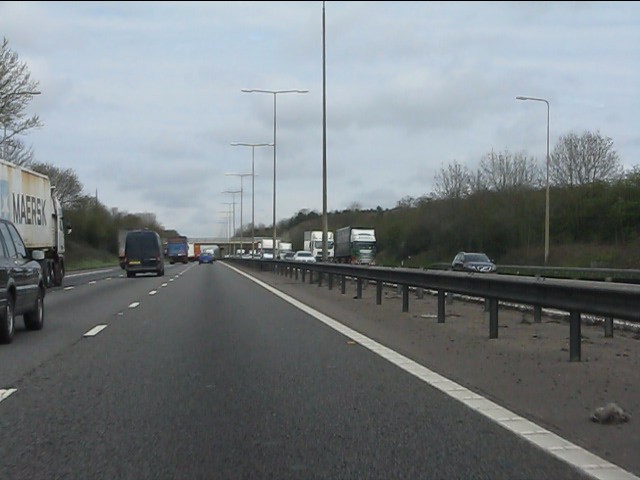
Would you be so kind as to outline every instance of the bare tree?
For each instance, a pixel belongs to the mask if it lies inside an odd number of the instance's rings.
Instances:
[[[464,198],[469,195],[471,188],[471,176],[466,166],[465,167],[455,160],[446,167],[442,167],[439,172],[435,175],[434,184],[434,193],[439,198]]]
[[[417,201],[414,197],[410,196],[406,196],[396,202],[396,207],[401,208],[411,208],[416,206],[417,205]]]
[[[31,75],[25,63],[21,62],[17,54],[8,47],[8,41],[5,37],[0,47],[0,157],[18,165],[29,164],[33,159],[33,152],[20,140],[19,135],[25,135],[31,129],[42,126],[39,117],[35,115],[31,116],[27,115],[26,110],[34,95],[37,95],[38,82],[31,79]]]
[[[608,137],[603,137],[599,132],[593,133],[585,131],[581,136],[573,133],[560,137],[553,151],[550,162],[550,181],[556,185],[567,186],[575,186],[588,184],[600,181],[609,181],[619,179],[623,173],[623,169],[620,163],[617,152],[613,148],[613,140]]]
[[[487,188],[496,191],[504,191],[524,187],[533,187],[539,185],[541,176],[540,170],[533,158],[527,158],[523,153],[512,154],[507,151],[496,153],[492,152],[483,158],[480,163],[480,168],[484,182]]]
[[[74,207],[82,196],[82,186],[75,172],[71,169],[61,169],[50,164],[44,163],[31,163],[29,167],[33,170],[49,177],[52,186],[56,186],[56,192],[63,208],[69,208]]]

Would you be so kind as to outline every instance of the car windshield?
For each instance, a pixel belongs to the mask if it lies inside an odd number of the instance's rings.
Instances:
[[[479,253],[475,253],[471,254],[467,254],[465,257],[465,261],[472,262],[476,262],[491,263],[490,259],[485,254]]]

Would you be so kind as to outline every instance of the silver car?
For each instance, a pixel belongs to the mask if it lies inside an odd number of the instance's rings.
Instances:
[[[316,263],[316,259],[310,251],[297,251],[294,255],[292,259],[294,261],[312,263]]]

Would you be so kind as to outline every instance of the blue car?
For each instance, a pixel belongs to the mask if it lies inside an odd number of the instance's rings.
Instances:
[[[215,261],[214,257],[213,253],[212,253],[208,251],[204,251],[199,254],[198,260],[199,264],[206,263],[212,264]]]

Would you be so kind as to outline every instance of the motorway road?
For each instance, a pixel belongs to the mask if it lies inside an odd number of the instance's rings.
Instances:
[[[50,289],[45,300],[45,328],[39,332],[17,331],[14,343],[0,348],[0,479],[404,479],[584,479],[593,477],[535,446],[365,347],[365,340],[338,331],[231,268],[219,263],[167,266],[165,277],[143,276],[127,280],[119,269],[66,277],[65,288]],[[100,325],[105,327],[93,336],[84,335]]]

